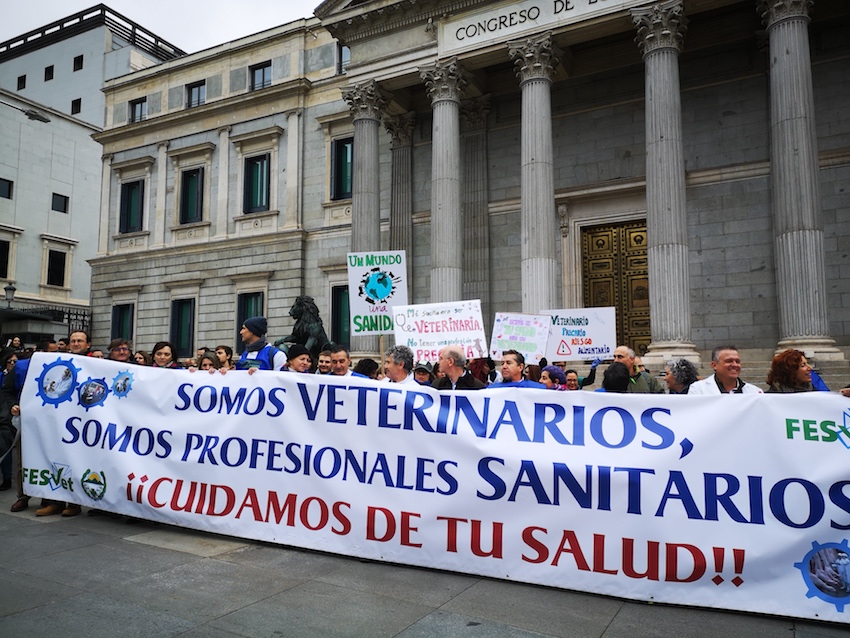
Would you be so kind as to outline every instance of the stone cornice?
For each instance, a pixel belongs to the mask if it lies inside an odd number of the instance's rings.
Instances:
[[[447,2],[436,2],[432,0],[400,0],[393,3],[384,3],[370,10],[368,6],[380,3],[369,3],[343,10],[337,14],[331,15],[335,2],[323,2],[314,12],[328,31],[337,39],[346,44],[368,39],[378,34],[419,24],[427,31],[433,30],[433,24],[443,15],[464,11],[480,5],[487,5],[491,0],[454,0]]]
[[[305,78],[297,78],[290,81],[267,88],[260,92],[249,92],[209,102],[198,107],[173,111],[161,116],[150,117],[142,122],[125,125],[105,130],[91,137],[104,146],[127,137],[143,134],[147,136],[169,129],[185,127],[193,123],[211,118],[218,118],[218,123],[209,130],[218,130],[232,119],[242,106],[254,110],[266,104],[280,105],[280,101],[291,98],[304,98],[312,87],[311,81]],[[234,122],[243,121],[237,117]]]
[[[667,49],[671,48],[681,53],[682,46],[687,29],[688,21],[683,12],[683,0],[665,0],[646,7],[637,8],[630,11],[633,23],[638,33],[635,40],[644,56],[660,49]]]
[[[813,4],[813,0],[758,0],[757,6],[757,10],[768,30],[779,22],[791,19],[801,19],[808,22]]]

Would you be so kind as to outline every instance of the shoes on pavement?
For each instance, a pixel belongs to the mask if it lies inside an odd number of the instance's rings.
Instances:
[[[21,496],[10,508],[12,512],[20,512],[25,510],[28,508],[29,500],[29,496]]]
[[[81,506],[77,504],[68,504],[62,512],[62,517],[71,517],[79,515],[81,512]]]
[[[59,503],[54,503],[43,506],[39,509],[35,511],[36,516],[48,516],[57,514],[62,513],[65,508],[63,504]]]
[[[10,489],[11,489],[12,484],[11,483],[11,479],[7,479],[1,482],[0,485],[0,491],[6,491]]]

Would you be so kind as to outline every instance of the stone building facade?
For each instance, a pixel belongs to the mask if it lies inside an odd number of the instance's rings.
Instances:
[[[619,309],[619,338],[658,361],[675,353],[690,356],[730,340],[744,351],[799,346],[820,360],[844,359],[850,345],[850,194],[850,118],[847,111],[850,7],[838,0],[666,0],[654,3],[624,0],[526,0],[496,4],[480,0],[326,0],[312,17],[107,83],[107,129],[96,138],[105,146],[99,257],[92,262],[96,338],[106,338],[121,317],[141,346],[170,334],[191,335],[192,344],[231,343],[246,308],[267,313],[273,334],[288,333],[288,307],[300,292],[314,296],[333,333],[342,334],[346,251],[405,248],[410,265],[412,303],[480,297],[487,318],[495,311],[538,311],[544,308],[613,305]],[[268,202],[255,211],[246,183],[268,161]],[[191,222],[180,218],[186,184],[201,184],[203,206]],[[122,228],[122,199],[138,192],[142,183],[140,226]],[[142,97],[148,101],[147,120],[130,123],[127,110]],[[251,80],[269,62],[270,84],[252,91]],[[204,104],[188,104],[202,82],[206,91]],[[352,344],[361,352],[376,351],[375,339]]]
[[[103,129],[105,101],[101,88],[105,80],[182,55],[182,51],[105,6],[98,5],[0,43],[0,157],[0,288],[15,287],[14,304],[0,312],[0,332],[3,336],[20,335],[31,345],[44,338],[66,337],[70,329],[88,327],[91,273],[88,260],[97,254],[102,147],[91,136]],[[30,119],[23,113],[31,109],[46,115],[48,122]]]

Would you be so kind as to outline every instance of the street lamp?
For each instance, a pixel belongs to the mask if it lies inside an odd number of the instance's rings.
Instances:
[[[5,299],[7,302],[7,307],[11,310],[11,304],[14,298],[17,289],[14,285],[10,283],[4,287]]]
[[[26,115],[31,120],[47,123],[51,121],[46,115],[39,111],[31,108],[27,109],[8,103],[4,101],[0,101],[0,103],[14,109],[18,110]]]

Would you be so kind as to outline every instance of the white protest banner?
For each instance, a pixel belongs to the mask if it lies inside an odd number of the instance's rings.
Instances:
[[[490,345],[490,356],[496,360],[500,360],[504,351],[512,349],[524,354],[525,364],[537,364],[545,355],[550,329],[551,318],[547,315],[537,315],[514,313],[496,313]]]
[[[364,378],[269,372],[213,374],[143,367],[84,357],[41,353],[34,355],[21,399],[23,422],[23,475],[26,493],[201,530],[377,560],[448,570],[634,599],[728,609],[847,623],[850,598],[850,401],[836,394],[816,392],[787,395],[681,396],[576,392],[513,388],[439,393],[428,387],[383,383]]]
[[[413,350],[415,361],[438,362],[440,349],[449,345],[461,347],[467,358],[481,358],[487,355],[480,300],[464,300],[454,302],[423,304],[404,306],[393,306],[395,326],[395,340],[397,345],[405,345]]]
[[[550,314],[550,331],[546,357],[550,361],[588,360],[598,357],[602,359],[611,358],[616,346],[616,309],[612,307],[592,307],[590,308],[550,310],[542,310],[541,314]]]
[[[405,250],[394,251],[353,253],[347,253],[350,314],[351,320],[351,335],[372,335],[390,333],[394,331],[391,305],[404,305],[408,303],[407,288],[407,276]]]

